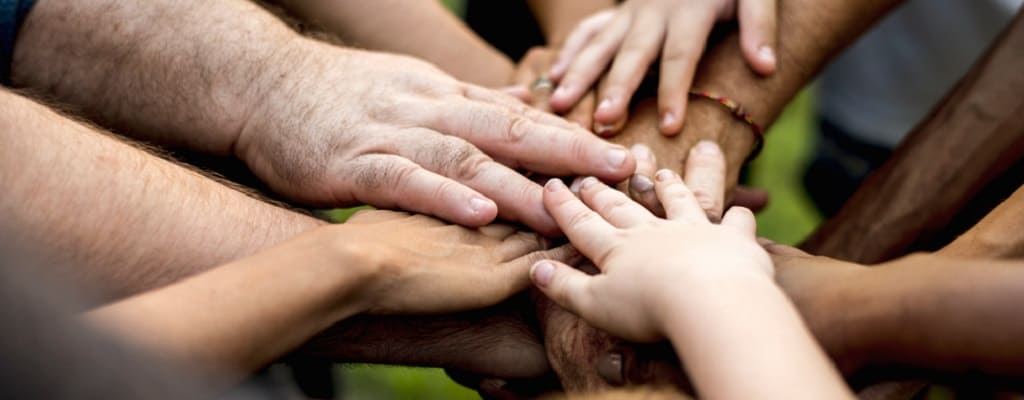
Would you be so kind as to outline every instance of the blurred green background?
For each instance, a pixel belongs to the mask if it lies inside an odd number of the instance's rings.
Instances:
[[[807,90],[796,99],[768,133],[765,150],[751,167],[749,185],[770,189],[772,198],[769,207],[758,215],[760,235],[784,244],[796,244],[808,235],[821,221],[801,185],[802,170],[813,144],[813,106],[811,90]],[[462,387],[448,379],[442,370],[434,369],[362,365],[338,365],[335,371],[343,383],[343,390],[339,394],[346,399],[396,399],[400,400],[449,399],[455,400],[480,398],[475,392]],[[461,13],[464,2],[460,0],[443,0],[455,13]],[[335,215],[343,218],[349,212],[339,211]]]

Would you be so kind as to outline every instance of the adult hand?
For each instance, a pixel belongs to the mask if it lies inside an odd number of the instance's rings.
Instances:
[[[597,133],[611,131],[625,120],[631,98],[641,83],[654,60],[661,56],[659,92],[658,96],[660,129],[665,135],[675,135],[680,131],[685,117],[688,94],[699,61],[704,51],[710,32],[717,21],[739,18],[743,54],[752,68],[760,74],[772,74],[776,68],[775,43],[777,39],[775,0],[687,0],[628,0],[616,9],[600,12],[581,22],[567,40],[551,72],[551,77],[560,85],[551,98],[554,111],[564,111],[573,105],[608,70],[598,95],[599,103],[594,119],[602,127]]]
[[[620,192],[612,189],[593,178],[585,178],[580,188],[581,201],[559,180],[551,180],[545,188],[545,204],[575,247],[601,270],[601,275],[591,277],[558,261],[541,261],[532,267],[531,276],[538,287],[551,299],[599,328],[631,341],[648,342],[664,338],[668,316],[662,313],[686,300],[683,288],[723,279],[770,279],[774,272],[769,257],[755,240],[755,222],[751,211],[741,208],[731,208],[720,225],[712,224],[679,176],[667,169],[656,173],[655,189],[666,211],[668,220],[658,218]]]
[[[383,208],[396,208],[428,214],[468,226],[483,226],[499,216],[522,222],[542,233],[553,234],[558,230],[541,205],[541,188],[513,170],[517,167],[550,175],[593,174],[611,182],[627,178],[635,166],[626,149],[602,141],[561,118],[532,109],[506,94],[459,82],[426,63],[411,58],[337,48],[310,41],[296,41],[295,50],[284,55],[299,58],[281,62],[294,68],[283,73],[251,114],[236,143],[235,152],[270,188],[296,201],[318,206],[337,206],[364,203]]]
[[[370,266],[366,281],[360,286],[359,297],[360,311],[372,314],[438,314],[477,309],[494,305],[529,287],[528,269],[533,262],[548,257],[568,261],[579,256],[569,245],[547,250],[547,240],[534,233],[521,232],[511,226],[494,225],[473,229],[448,224],[427,216],[375,210],[357,213],[344,224],[328,228],[342,230],[347,233],[339,237],[325,236],[344,250],[358,254],[358,264]]]
[[[686,182],[710,218],[715,221],[720,219],[728,205],[741,206],[757,211],[765,207],[768,201],[768,194],[762,190],[737,187],[739,172],[749,150],[749,137],[743,136],[747,127],[708,102],[695,103],[690,119],[682,135],[669,138],[658,133],[656,111],[653,101],[645,101],[638,104],[634,110],[634,114],[620,135],[608,139],[614,143],[632,147],[637,167],[628,185],[621,185],[620,189],[630,193],[636,200],[650,209],[658,212],[657,200],[653,193],[654,172],[663,168],[681,172]],[[718,145],[717,153],[714,144]]]

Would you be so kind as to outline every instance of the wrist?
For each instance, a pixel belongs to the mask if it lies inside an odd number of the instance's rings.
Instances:
[[[763,273],[746,268],[732,273],[722,273],[718,271],[708,271],[702,268],[683,282],[677,280],[663,286],[664,290],[660,290],[654,303],[654,309],[663,312],[657,316],[662,332],[672,338],[699,330],[713,319],[740,317],[745,313],[744,309],[750,301],[781,291],[771,279]],[[729,268],[719,264],[717,267]],[[687,289],[680,291],[681,286]]]

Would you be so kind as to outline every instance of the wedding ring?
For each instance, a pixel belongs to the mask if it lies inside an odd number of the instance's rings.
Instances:
[[[531,90],[535,91],[543,89],[546,90],[551,90],[555,87],[552,82],[549,78],[545,76],[541,76],[536,79],[531,85]]]

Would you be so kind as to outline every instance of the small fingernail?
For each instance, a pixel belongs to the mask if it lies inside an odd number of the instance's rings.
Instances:
[[[548,286],[553,278],[555,266],[548,261],[541,261],[531,266],[531,275],[537,285],[544,287]]]
[[[592,187],[598,183],[599,182],[596,178],[592,177],[588,177],[584,179],[583,179],[580,185],[581,189],[588,189]]]
[[[469,202],[469,206],[471,211],[475,214],[480,214],[489,208],[492,203],[488,200],[480,198],[472,198]]]
[[[721,153],[720,148],[717,143],[707,140],[703,140],[698,143],[695,148],[699,153],[707,155],[716,155]]]
[[[606,110],[610,109],[613,105],[614,104],[614,100],[610,98],[606,98],[600,102],[598,106],[597,111]]]
[[[609,150],[606,155],[609,165],[614,168],[618,168],[622,167],[625,163],[628,156],[627,151],[621,148],[614,148],[616,149]]]
[[[615,353],[610,353],[603,357],[602,357],[597,366],[598,375],[609,384],[615,386],[620,386],[624,384],[623,363],[623,358],[621,354]]]
[[[663,129],[667,129],[671,127],[676,123],[677,119],[674,114],[670,112],[663,113],[661,124]]]
[[[761,59],[765,62],[773,64],[776,63],[776,56],[773,48],[767,45],[762,45],[758,50],[758,54]]]
[[[550,179],[544,187],[550,192],[556,192],[566,187],[561,180],[557,179]]]
[[[648,177],[638,174],[634,174],[630,180],[630,188],[634,191],[638,193],[645,193],[650,191],[654,189],[654,185],[652,181]]]
[[[670,170],[666,169],[662,169],[657,172],[655,176],[655,179],[660,182],[668,181],[669,180],[673,177],[674,173]]]
[[[650,160],[652,154],[651,149],[647,146],[643,144],[636,144],[632,146],[631,150],[635,158],[639,160]]]
[[[598,123],[594,132],[600,135],[604,135],[613,131],[615,127],[616,126],[612,124],[608,124]]]
[[[577,177],[572,183],[569,190],[575,194],[579,194],[580,189],[583,179],[582,177]]]

